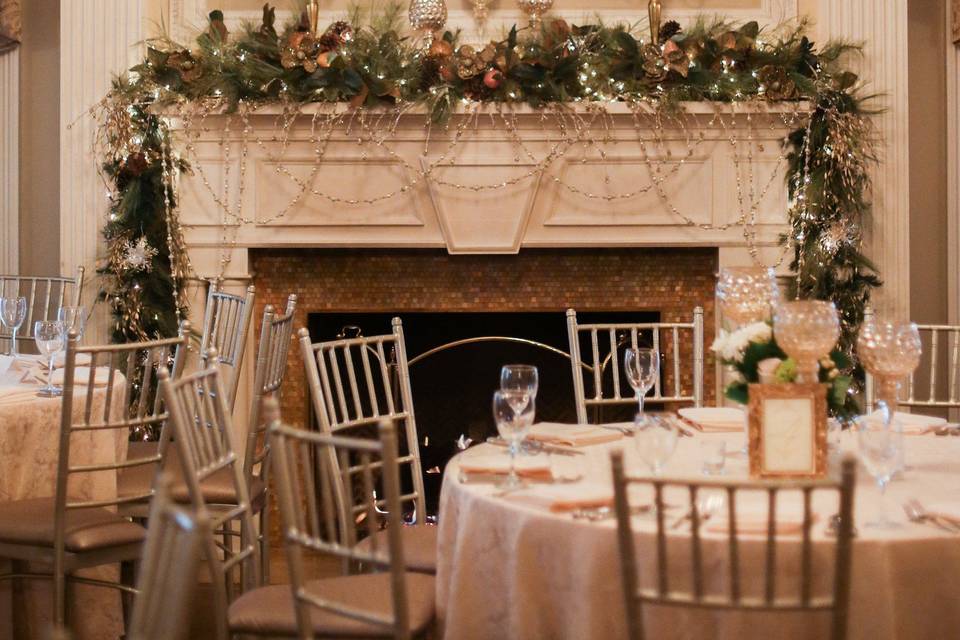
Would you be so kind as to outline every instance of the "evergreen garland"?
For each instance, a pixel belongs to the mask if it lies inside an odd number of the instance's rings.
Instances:
[[[628,25],[568,25],[564,20],[547,20],[539,30],[512,28],[505,37],[480,48],[459,44],[459,33],[446,32],[425,52],[403,32],[401,6],[392,4],[367,16],[356,10],[348,22],[333,23],[323,34],[309,34],[302,18],[277,30],[274,10],[266,4],[261,25],[247,25],[238,36],[228,35],[220,12],[212,12],[210,28],[199,36],[193,51],[164,37],[150,42],[147,59],[122,77],[99,106],[101,148],[105,174],[113,188],[111,218],[104,231],[110,251],[99,272],[106,278],[102,296],[114,305],[116,341],[124,341],[174,335],[178,316],[186,312],[175,293],[183,287],[190,270],[177,227],[167,229],[168,206],[175,208],[171,174],[189,169],[169,148],[169,136],[158,110],[185,102],[214,99],[229,113],[240,104],[344,102],[361,109],[412,103],[426,104],[434,121],[444,122],[461,101],[485,101],[540,106],[582,101],[647,103],[664,110],[679,109],[684,101],[728,102],[806,100],[816,107],[809,126],[791,134],[788,179],[792,204],[789,216],[792,233],[782,241],[793,247],[798,296],[834,300],[843,321],[842,348],[849,350],[872,290],[880,284],[876,271],[861,251],[863,219],[868,215],[869,165],[873,160],[869,120],[857,88],[857,77],[842,67],[842,56],[856,48],[837,42],[818,49],[805,37],[803,22],[765,34],[755,22],[737,25],[721,20],[700,19],[684,28],[670,21],[661,29],[659,46],[639,39]],[[148,270],[136,252],[128,261],[130,244],[143,236],[151,249]]]

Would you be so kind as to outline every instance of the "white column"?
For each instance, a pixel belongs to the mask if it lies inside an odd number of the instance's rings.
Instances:
[[[946,42],[947,118],[947,201],[949,242],[948,251],[949,323],[960,324],[960,247],[960,76],[960,46],[953,43],[952,27],[953,19],[951,3],[946,3]]]
[[[880,162],[873,172],[873,221],[868,230],[868,253],[880,270],[884,285],[875,297],[874,305],[880,312],[902,318],[908,318],[910,309],[909,198],[908,46],[907,2],[902,0],[820,0],[818,21],[822,38],[837,38],[865,44],[865,56],[859,60],[852,58],[862,78],[868,82],[866,92],[881,95],[874,103],[885,111],[876,117],[876,123],[883,142],[878,150]]]
[[[19,209],[19,49],[0,55],[0,273],[13,274],[18,273]]]
[[[86,304],[92,304],[97,289],[94,278],[95,264],[102,244],[100,234],[107,206],[104,184],[98,174],[99,160],[92,151],[96,123],[87,113],[108,91],[114,76],[142,59],[142,0],[72,0],[61,3],[60,18],[61,55],[60,86],[60,268],[62,273],[73,273],[79,265],[85,265],[92,285],[85,287]],[[101,343],[106,336],[102,310],[91,339]]]

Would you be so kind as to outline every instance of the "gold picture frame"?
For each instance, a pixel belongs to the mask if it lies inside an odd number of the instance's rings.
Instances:
[[[827,470],[827,417],[826,386],[821,384],[750,384],[749,389],[749,459],[751,476],[765,478],[806,478],[824,476]]]

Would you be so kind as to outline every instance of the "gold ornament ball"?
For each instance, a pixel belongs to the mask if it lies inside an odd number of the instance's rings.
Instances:
[[[412,27],[416,30],[425,30],[429,32],[437,31],[445,25],[448,16],[445,0],[411,0],[409,7],[409,21]]]
[[[518,7],[529,17],[531,27],[539,26],[542,16],[552,8],[555,0],[517,0]]]

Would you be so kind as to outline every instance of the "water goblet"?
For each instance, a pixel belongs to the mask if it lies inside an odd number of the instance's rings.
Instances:
[[[524,409],[528,399],[535,399],[538,391],[538,370],[535,366],[527,365],[504,365],[501,371],[500,390],[508,393],[508,398],[514,402],[514,409],[517,414],[521,413]]]
[[[37,395],[41,397],[56,397],[62,395],[62,389],[53,385],[52,379],[54,370],[55,355],[64,348],[66,336],[63,323],[56,321],[39,320],[34,324],[34,339],[40,354],[48,358],[48,382],[46,386],[38,391]]]
[[[637,414],[634,425],[635,429],[634,442],[641,459],[648,466],[655,477],[659,477],[662,473],[663,468],[676,449],[679,433],[673,426],[663,421]]]
[[[706,437],[700,442],[700,446],[702,457],[702,465],[701,470],[704,475],[724,475],[726,456],[726,444],[725,440],[717,438]]]
[[[774,324],[774,335],[779,346],[797,362],[797,383],[817,383],[819,379],[819,360],[830,353],[839,338],[840,325],[836,307],[832,302],[815,300],[787,301],[779,305],[775,313]]]
[[[535,399],[525,394],[501,390],[494,393],[493,402],[493,410],[495,422],[500,436],[509,443],[510,469],[508,475],[499,486],[505,489],[511,489],[519,487],[523,484],[516,472],[516,458],[525,437],[533,423],[535,412]],[[516,405],[523,407],[519,412],[515,409]],[[522,395],[524,398],[515,398],[514,395]]]
[[[772,310],[779,298],[779,288],[777,284],[774,269],[767,267],[728,267],[720,270],[716,287],[716,294],[719,307],[723,314],[737,324],[748,324],[768,320]]]
[[[644,397],[655,384],[659,377],[660,369],[659,353],[653,349],[632,347],[625,350],[624,361],[625,374],[630,385],[636,391],[639,407],[638,416],[642,416],[644,409]]]
[[[857,343],[857,352],[865,369],[877,379],[878,387],[877,398],[886,403],[890,416],[894,416],[898,407],[899,397],[900,381],[914,371],[919,364],[922,351],[921,341],[917,325],[913,323],[899,323],[883,320],[867,319],[861,328]]]
[[[64,333],[68,334],[72,331],[78,335],[78,341],[82,338],[85,327],[86,316],[84,307],[80,306],[64,306],[59,308],[57,319],[64,324]]]
[[[857,421],[857,434],[860,457],[868,472],[874,477],[880,492],[877,520],[865,526],[876,528],[894,528],[900,526],[888,519],[885,503],[886,487],[898,469],[903,445],[903,434],[891,428],[889,421],[861,417]]]
[[[11,347],[8,355],[15,357],[18,356],[17,334],[20,327],[26,318],[27,306],[27,301],[25,297],[15,297],[4,297],[0,298],[0,322],[7,328],[11,330]]]

